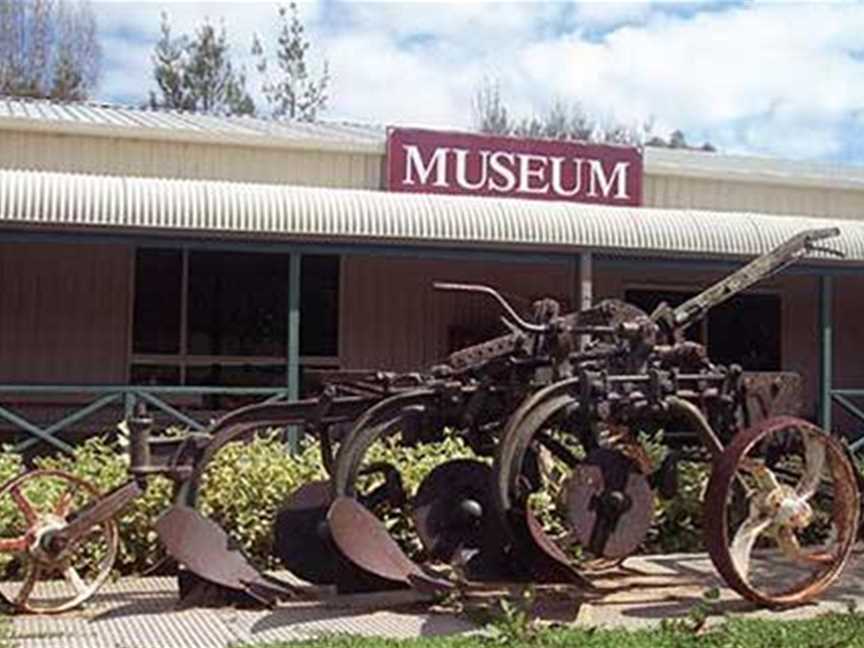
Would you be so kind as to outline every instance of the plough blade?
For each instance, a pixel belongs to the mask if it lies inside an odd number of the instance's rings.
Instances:
[[[332,500],[330,482],[326,480],[316,480],[302,485],[287,497],[277,513],[274,525],[274,552],[285,567],[295,575],[311,583],[323,585],[330,585],[336,583],[339,567],[338,552],[331,540],[326,518]]]
[[[286,583],[260,573],[249,561],[223,529],[191,507],[176,505],[169,509],[156,523],[156,530],[168,553],[189,571],[207,582],[235,591],[244,593],[256,601],[267,606],[273,606],[280,598],[295,597],[300,591]]]
[[[540,522],[529,508],[525,508],[524,517],[513,516],[513,531],[518,539],[515,549],[516,558],[524,562],[530,574],[539,583],[554,583],[574,585],[588,592],[597,592],[599,589],[572,567],[567,556],[545,533]]]
[[[327,518],[332,540],[347,562],[357,569],[343,571],[337,584],[341,591],[364,591],[410,587],[427,594],[442,594],[453,590],[455,586],[452,582],[429,574],[407,556],[389,534],[382,522],[372,513],[356,500],[346,497],[338,497],[331,506]]]

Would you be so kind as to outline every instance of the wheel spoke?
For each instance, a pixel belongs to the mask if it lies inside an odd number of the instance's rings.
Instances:
[[[832,553],[823,551],[811,552],[807,552],[802,548],[793,528],[783,527],[778,530],[776,538],[779,547],[784,554],[791,559],[799,563],[811,565],[821,565],[830,564],[835,560],[836,556]]]
[[[809,500],[816,492],[821,481],[826,458],[826,451],[825,446],[821,438],[814,434],[802,433],[805,449],[805,462],[804,473],[796,488],[797,495],[805,500]]]
[[[70,565],[63,570],[63,575],[66,580],[75,590],[79,595],[87,593],[88,587],[77,571],[72,565]]]
[[[754,459],[749,469],[757,484],[757,490],[765,492],[776,490],[781,488],[780,482],[774,472],[767,466],[763,460],[759,459]]]
[[[757,538],[770,526],[771,520],[755,507],[751,505],[750,515],[738,529],[730,548],[731,557],[736,569],[743,579],[747,580],[750,570],[750,557]]]
[[[40,578],[42,571],[40,567],[32,563],[28,570],[26,578],[21,588],[16,595],[13,601],[14,605],[20,608],[26,608],[28,602],[36,583]]]
[[[28,541],[26,535],[14,538],[6,538],[0,539],[0,553],[22,553],[26,551],[28,547]]]
[[[72,490],[66,490],[60,498],[54,508],[54,514],[64,519],[68,516],[71,509],[73,494]]]
[[[24,495],[17,484],[11,488],[9,492],[22,514],[23,514],[28,525],[32,525],[36,523],[38,519],[38,515],[32,504]]]

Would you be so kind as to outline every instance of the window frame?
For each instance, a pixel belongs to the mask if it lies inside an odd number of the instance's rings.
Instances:
[[[200,249],[190,246],[171,248],[181,254],[180,289],[179,348],[177,353],[141,353],[135,351],[135,327],[134,308],[137,290],[136,262],[139,251],[151,249],[165,249],[152,246],[135,246],[132,253],[130,286],[131,290],[127,374],[130,383],[134,366],[161,366],[176,367],[179,372],[178,385],[187,386],[187,374],[189,368],[214,365],[235,366],[267,366],[279,364],[289,365],[288,339],[286,335],[283,355],[212,355],[190,354],[188,348],[189,293],[189,277],[190,255]],[[298,355],[300,372],[308,366],[318,368],[324,367],[338,369],[341,365],[342,327],[344,318],[340,317],[337,328],[336,355],[312,356]],[[338,258],[338,282],[339,288],[338,307],[341,315],[342,308],[344,273],[344,257],[339,253]],[[255,254],[288,254],[282,251],[256,251]],[[225,252],[250,252],[242,248]],[[302,328],[303,322],[301,303],[300,322]],[[289,381],[287,370],[285,381],[286,387]],[[287,283],[284,289],[289,290]]]

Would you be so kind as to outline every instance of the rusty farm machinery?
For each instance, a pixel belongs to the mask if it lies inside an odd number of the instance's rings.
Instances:
[[[131,420],[129,481],[104,496],[83,480],[59,471],[36,470],[22,474],[0,488],[0,496],[21,513],[22,529],[0,541],[0,553],[20,561],[18,581],[4,590],[8,605],[21,611],[56,612],[71,609],[89,598],[108,577],[118,550],[117,514],[143,492],[151,475],[168,476],[175,484],[174,502],[155,525],[167,552],[180,564],[180,597],[213,587],[266,604],[309,593],[310,589],[259,571],[231,542],[228,533],[201,513],[199,493],[204,472],[223,446],[253,438],[261,429],[294,427],[317,442],[329,479],[306,483],[287,497],[274,522],[274,550],[284,567],[304,581],[350,593],[407,587],[435,595],[490,582],[559,583],[600,594],[590,571],[623,560],[640,548],[652,524],[657,498],[675,498],[681,457],[708,462],[712,468],[704,496],[704,539],[711,560],[728,585],[746,599],[768,606],[794,605],[816,597],[839,576],[859,535],[860,479],[843,441],[797,416],[801,377],[790,373],[750,373],[712,363],[702,345],[684,338],[683,332],[713,307],[809,254],[838,230],[807,230],[678,306],[661,305],[651,314],[618,300],[605,300],[586,310],[563,315],[554,300],[539,300],[525,319],[494,289],[479,285],[437,284],[438,289],[486,295],[500,307],[508,334],[451,354],[443,363],[418,373],[333,371],[317,399],[249,405],[220,418],[205,434],[159,435],[144,414]],[[370,450],[382,440],[407,446],[435,442],[449,435],[459,436],[478,458],[441,461],[412,493],[407,491],[398,465],[376,459]],[[389,534],[380,516],[396,509],[412,520],[423,559],[409,556]],[[693,443],[670,449],[661,461],[646,453],[643,436],[673,427],[687,431]],[[58,496],[48,505],[30,499],[27,484],[46,477],[58,481]],[[39,598],[39,588],[53,580],[66,583],[68,595]],[[558,512],[557,532],[543,522],[553,509]],[[81,554],[92,558],[86,573],[74,563]]]

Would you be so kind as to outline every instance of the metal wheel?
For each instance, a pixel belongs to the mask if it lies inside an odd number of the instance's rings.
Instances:
[[[809,422],[791,417],[776,417],[738,434],[727,448],[715,461],[705,497],[705,539],[713,563],[730,587],[749,600],[766,605],[783,606],[803,603],[816,597],[834,582],[848,560],[858,530],[860,499],[854,468],[843,445],[833,437]]]
[[[521,485],[521,477],[524,471],[525,458],[536,431],[529,432],[525,422],[537,409],[542,407],[544,411],[540,416],[541,422],[565,408],[573,405],[577,402],[568,392],[578,387],[578,379],[569,379],[544,388],[526,399],[513,414],[508,421],[496,450],[493,465],[493,503],[500,518],[506,522],[517,507]]]
[[[0,539],[0,558],[9,577],[0,586],[3,597],[18,611],[44,614],[65,612],[78,606],[95,594],[111,573],[117,555],[119,543],[116,523],[111,520],[95,526],[75,543],[66,544],[56,535],[86,507],[100,496],[98,490],[89,482],[61,470],[35,470],[16,477],[0,487],[0,507],[14,520],[5,530],[6,536]]]
[[[519,525],[526,516],[542,519],[552,532],[538,537],[539,526],[531,535],[540,540],[538,547],[560,561],[577,547],[599,557],[617,559],[627,556],[637,548],[650,527],[654,511],[651,490],[640,462],[629,455],[626,447],[583,447],[574,432],[577,398],[559,391],[538,403],[511,425],[501,443],[494,468],[496,506],[510,522],[511,528]],[[516,532],[513,540],[517,542],[525,535]]]

